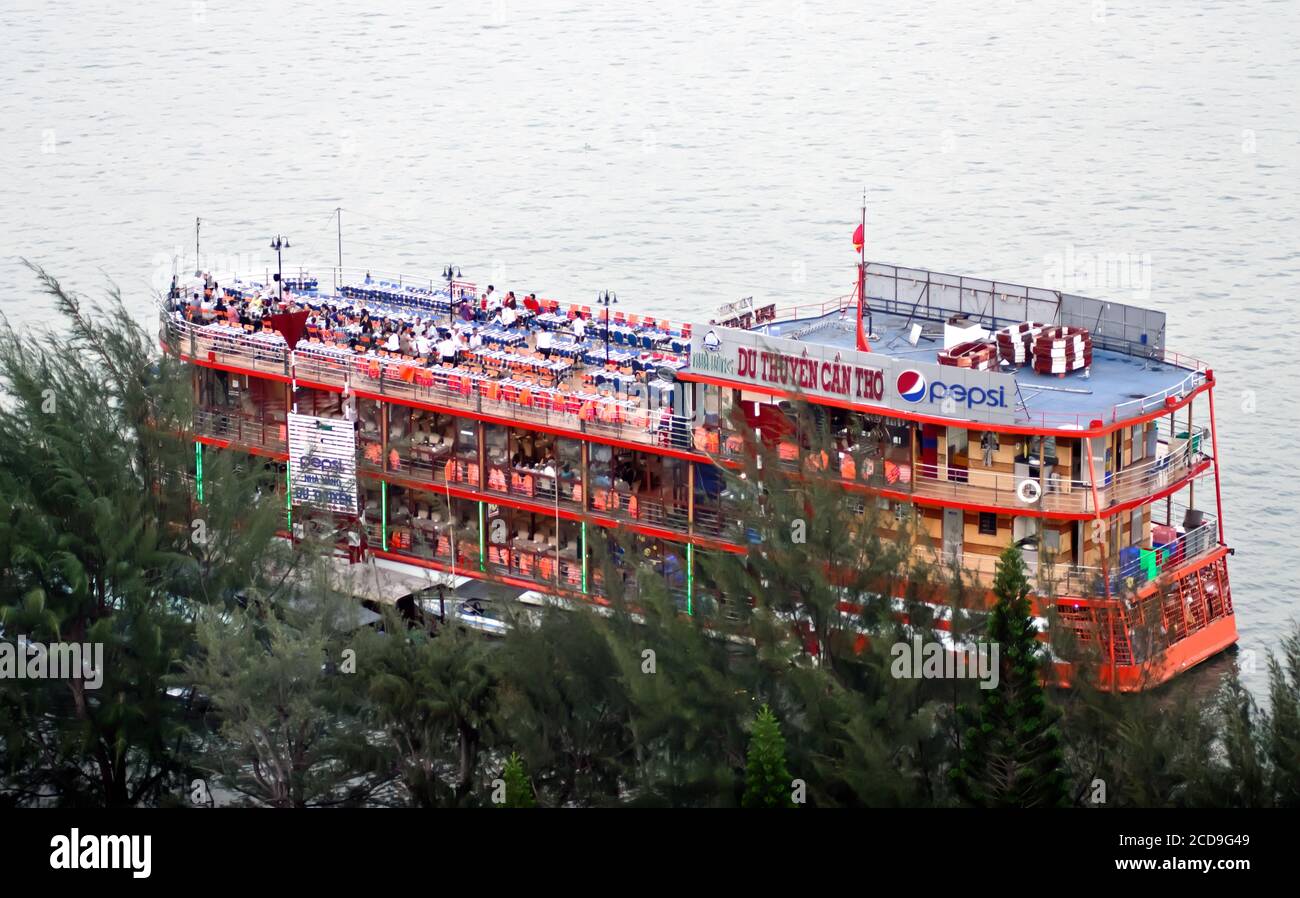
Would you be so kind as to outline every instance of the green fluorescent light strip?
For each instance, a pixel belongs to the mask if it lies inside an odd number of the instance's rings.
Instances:
[[[480,572],[486,572],[486,555],[485,528],[485,504],[481,500],[478,504],[479,534],[479,564]]]
[[[202,442],[195,441],[195,448],[196,468],[197,500],[201,504],[204,500],[203,469]]]
[[[387,516],[387,486],[386,481],[381,481],[381,524],[382,546],[384,551],[388,551]]]
[[[588,594],[588,574],[587,551],[587,526],[585,520],[581,525],[581,550],[582,590],[583,594]]]
[[[686,549],[687,583],[687,590],[686,594],[687,602],[687,615],[693,615],[693,544],[687,542]]]
[[[291,542],[293,538],[292,531],[292,501],[291,478],[289,467],[290,466],[286,465],[286,499],[287,519],[290,532]]]

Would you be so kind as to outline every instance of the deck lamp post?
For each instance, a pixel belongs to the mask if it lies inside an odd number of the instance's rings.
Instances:
[[[461,273],[460,269],[448,263],[443,272],[443,277],[447,280],[448,288],[449,324],[449,330],[454,326],[455,308],[456,304],[453,297],[454,289],[453,284],[455,278],[461,277]]]
[[[610,350],[609,311],[609,305],[618,303],[616,295],[608,291],[603,294],[598,294],[596,303],[604,307],[604,332],[605,354],[605,362],[608,367]]]
[[[279,288],[279,299],[283,301],[282,249],[291,248],[288,239],[277,235],[270,245],[270,248],[277,252],[277,281]]]

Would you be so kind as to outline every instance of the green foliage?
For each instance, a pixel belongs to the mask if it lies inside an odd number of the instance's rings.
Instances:
[[[564,611],[552,608],[545,611],[537,627],[520,626],[510,633],[497,655],[501,679],[499,720],[505,740],[528,756],[539,798],[548,806],[597,805],[616,802],[637,754],[630,725],[631,699],[603,619],[586,610]]]
[[[359,646],[373,637],[355,627],[357,609],[350,598],[333,594],[321,584],[279,605],[259,600],[230,612],[205,609],[197,623],[198,653],[186,661],[180,681],[190,683],[220,710],[218,737],[210,741],[199,763],[224,786],[260,805],[285,808],[362,803],[388,777],[371,773],[370,755],[362,735],[364,679],[354,671]]]
[[[911,519],[786,462],[738,418],[731,423],[751,447],[740,467],[720,470],[731,504],[722,521],[729,536],[746,540],[747,554],[697,551],[694,614],[653,575],[617,579],[596,538],[593,565],[616,595],[605,611],[549,608],[496,642],[451,626],[432,636],[386,616],[380,634],[357,629],[353,601],[338,594],[315,548],[273,538],[283,524],[282,471],[236,453],[203,449],[204,502],[195,496],[190,371],[160,354],[116,297],[94,310],[37,271],[65,329],[57,333],[0,333],[0,638],[102,643],[104,686],[92,690],[81,680],[0,679],[0,803],[116,806],[185,804],[196,777],[260,806],[293,807],[367,803],[439,807],[487,805],[494,771],[506,781],[507,806],[789,806],[795,770],[815,807],[951,805],[1091,805],[1102,783],[1107,806],[1299,806],[1300,802],[1300,629],[1269,660],[1269,694],[1262,708],[1231,674],[1210,699],[1185,680],[1139,696],[1097,692],[1085,677],[1048,701],[1019,552],[1009,550],[998,565],[993,612],[976,615],[959,572],[929,565],[924,537]],[[1000,647],[998,689],[983,691],[970,681],[895,679],[888,646],[928,631],[945,602],[955,638],[972,636],[977,620]],[[832,449],[827,416],[799,411],[795,423],[808,450]],[[609,546],[635,556],[640,548],[617,535]]]
[[[172,366],[157,364],[148,337],[135,325],[114,292],[106,308],[87,310],[82,300],[37,269],[39,281],[68,326],[65,333],[0,331],[0,554],[0,628],[9,642],[21,635],[33,642],[66,641],[102,644],[104,683],[94,690],[83,679],[0,680],[0,772],[10,802],[110,806],[159,803],[178,793],[185,779],[186,724],[181,706],[167,697],[162,682],[189,643],[188,626],[172,607],[174,573],[186,565],[186,538],[168,526],[186,502],[155,487],[178,458],[183,445],[171,428],[186,405]]]
[[[515,753],[511,753],[505,764],[502,776],[505,784],[506,800],[499,806],[513,808],[528,808],[537,807],[532,786],[528,779],[522,759]]]
[[[482,803],[480,791],[475,791],[477,768],[484,743],[492,737],[496,727],[498,675],[482,638],[451,628],[444,629],[436,639],[420,631],[407,631],[391,617],[386,627],[388,634],[365,662],[374,717],[388,737],[384,752],[397,769],[409,803],[427,808]]]
[[[1265,762],[1268,766],[1269,792],[1278,806],[1292,808],[1300,807],[1300,627],[1295,627],[1283,640],[1279,656],[1269,655],[1269,711],[1257,732],[1264,748]]]
[[[792,797],[793,784],[786,761],[785,743],[777,718],[768,706],[764,704],[755,718],[746,762],[745,787],[742,805],[748,808],[786,808],[795,806]]]
[[[957,793],[968,803],[983,807],[1048,807],[1064,805],[1068,802],[1060,734],[1057,724],[1061,713],[1048,700],[1041,681],[1040,652],[1027,595],[1030,589],[1020,551],[1014,544],[1003,551],[996,567],[993,591],[997,599],[989,619],[988,638],[999,650],[999,681],[996,687],[982,691],[977,712],[964,708],[961,715],[967,723],[960,760],[950,775]]]

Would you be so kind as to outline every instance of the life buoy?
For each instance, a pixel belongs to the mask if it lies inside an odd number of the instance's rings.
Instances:
[[[939,352],[937,358],[939,364],[953,367],[966,368],[977,371],[991,370],[995,367],[998,354],[997,345],[991,342],[980,340],[959,343]]]
[[[1092,343],[1089,331],[1082,327],[1057,326],[1042,329],[1035,337],[1032,352],[1032,368],[1038,373],[1063,375],[1067,373],[1089,367],[1092,361]]]
[[[1030,479],[1026,479],[1021,481],[1017,488],[1017,494],[1019,499],[1026,504],[1035,504],[1041,496],[1042,491],[1040,485],[1037,481]]]
[[[1028,363],[1032,355],[1032,346],[1038,334],[1046,327],[1039,322],[1023,322],[997,330],[994,337],[1002,361],[1019,367]]]

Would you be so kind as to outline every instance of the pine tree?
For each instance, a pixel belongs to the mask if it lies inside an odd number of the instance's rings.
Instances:
[[[765,704],[756,716],[747,758],[746,771],[746,787],[742,802],[744,807],[755,808],[785,808],[794,806],[791,796],[791,777],[786,764],[785,740],[781,733],[779,722],[769,707]]]
[[[527,776],[523,762],[517,753],[512,753],[507,760],[503,772],[506,793],[505,801],[500,807],[519,808],[528,808],[537,807],[531,784]]]
[[[190,779],[181,751],[190,741],[184,703],[169,698],[164,681],[190,640],[190,625],[175,606],[177,580],[189,565],[188,497],[183,489],[168,489],[194,448],[179,438],[187,383],[174,376],[178,366],[157,363],[152,337],[136,324],[114,290],[105,305],[91,305],[39,269],[34,269],[59,328],[14,330],[0,314],[0,596],[0,630],[8,642],[22,635],[34,643],[71,642],[102,646],[101,682],[80,678],[0,679],[0,770],[6,802],[119,807],[174,802]]]
[[[381,764],[366,732],[366,705],[362,678],[352,675],[349,650],[369,659],[376,653],[369,645],[380,637],[357,627],[353,599],[315,581],[288,600],[277,603],[258,597],[247,608],[225,612],[205,608],[196,624],[197,653],[186,660],[180,682],[193,683],[200,693],[209,697],[220,718],[219,732],[208,743],[200,764],[224,787],[258,806],[290,809],[363,803],[391,779],[391,768]]]
[[[950,773],[956,792],[968,803],[982,807],[1039,807],[1062,806],[1068,803],[1062,750],[1057,723],[1060,711],[1049,703],[1041,680],[1039,647],[1027,597],[1030,589],[1019,549],[1013,545],[1004,550],[997,564],[993,588],[997,600],[989,618],[988,637],[998,649],[999,682],[995,688],[982,691],[978,710],[973,713],[965,705],[958,711],[969,725],[964,734],[960,763]]]

